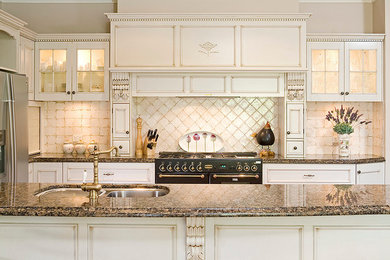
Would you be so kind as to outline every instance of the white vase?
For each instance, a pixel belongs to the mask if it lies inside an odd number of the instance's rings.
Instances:
[[[339,139],[339,155],[343,157],[349,156],[350,154],[350,135],[348,134],[340,134],[338,135]]]

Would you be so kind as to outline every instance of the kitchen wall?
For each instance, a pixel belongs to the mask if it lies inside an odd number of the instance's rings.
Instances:
[[[327,112],[343,104],[344,107],[348,107],[352,106],[359,110],[359,113],[363,113],[363,118],[373,121],[371,124],[355,129],[351,139],[351,154],[372,154],[383,155],[384,144],[383,111],[383,104],[379,103],[364,102],[352,103],[320,102],[307,102],[306,149],[307,154],[338,154],[338,139],[337,134],[333,131],[331,123],[325,120],[325,116]]]
[[[274,98],[180,98],[170,97],[164,98],[160,97],[152,98],[135,98],[135,104],[136,114],[141,116],[143,120],[143,136],[145,136],[148,129],[158,129],[160,135],[157,147],[157,151],[179,151],[178,141],[180,137],[189,132],[200,130],[205,131],[210,131],[221,136],[225,143],[224,150],[240,152],[245,151],[260,151],[259,146],[251,135],[252,133],[257,132],[269,121],[274,132],[276,140],[272,150],[278,153],[280,148],[280,114],[279,109],[282,99]]]
[[[42,153],[62,153],[62,146],[65,141],[73,141],[73,137],[81,137],[84,142],[88,144],[91,140],[95,140],[101,149],[109,148],[110,140],[110,102],[43,102],[42,110],[43,124],[43,142]]]

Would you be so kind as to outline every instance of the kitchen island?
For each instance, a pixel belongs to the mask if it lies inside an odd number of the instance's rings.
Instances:
[[[239,259],[244,253],[247,259],[385,259],[390,241],[390,186],[382,185],[182,185],[164,185],[170,190],[167,195],[156,198],[110,198],[105,195],[100,197],[97,205],[90,205],[87,198],[83,196],[35,196],[36,192],[52,189],[54,185],[42,184],[18,184],[13,187],[6,184],[0,184],[0,258],[9,259],[224,259]],[[105,185],[103,189],[127,188],[131,186]],[[56,185],[55,188],[77,188],[77,185]]]

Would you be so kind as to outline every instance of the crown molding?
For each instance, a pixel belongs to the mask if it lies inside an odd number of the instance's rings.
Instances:
[[[37,33],[25,27],[24,27],[20,29],[20,35],[24,37],[33,41],[36,41],[36,39],[38,35]]]
[[[299,3],[373,3],[377,0],[299,0]]]
[[[302,13],[274,14],[239,14],[235,13],[217,14],[173,14],[151,13],[106,13],[107,18],[112,22],[117,22],[115,21],[124,22],[188,22],[186,21],[195,22],[240,22],[244,21],[246,22],[269,21],[307,21],[311,14]]]
[[[335,33],[308,33],[306,38],[308,43],[309,42],[373,42],[371,41],[383,42],[384,40],[385,34],[359,34],[351,33],[347,34]]]
[[[9,26],[15,29],[19,30],[19,29],[24,27],[27,23],[20,19],[8,13],[1,9],[0,10],[0,22]]]
[[[5,3],[15,3],[34,4],[82,4],[86,4],[84,3],[91,4],[113,4],[117,3],[117,0],[0,0],[0,2]]]
[[[79,33],[81,34],[38,34],[35,40],[38,42],[109,42],[110,38],[110,34],[108,33],[91,33],[93,34],[87,33],[83,34]]]

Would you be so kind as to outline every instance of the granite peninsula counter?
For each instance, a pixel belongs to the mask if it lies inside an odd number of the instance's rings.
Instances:
[[[310,260],[341,259],[345,260],[368,259],[386,259],[390,242],[390,186],[380,185],[165,185],[170,191],[166,196],[155,198],[116,198],[100,197],[98,206],[90,206],[86,197],[59,198],[39,197],[34,195],[38,190],[42,191],[53,186],[45,184],[18,184],[14,187],[7,184],[0,184],[0,259],[127,259],[131,255],[131,259],[196,260],[204,259],[235,260],[245,255],[245,259],[269,259]],[[73,185],[59,185],[63,187],[76,187]],[[105,189],[113,188],[113,185],[107,185]]]

